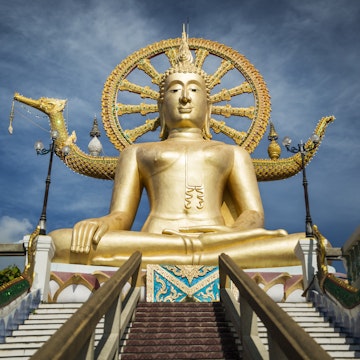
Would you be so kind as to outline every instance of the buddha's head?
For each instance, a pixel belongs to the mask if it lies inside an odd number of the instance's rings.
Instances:
[[[210,128],[210,121],[211,109],[209,79],[208,75],[200,68],[196,67],[193,63],[193,58],[188,45],[186,32],[183,31],[181,43],[175,65],[167,70],[163,75],[160,85],[160,94],[158,104],[160,118],[161,130],[160,137],[166,140],[170,128],[177,126],[180,122],[182,127],[199,127],[202,131],[204,139],[211,139]]]

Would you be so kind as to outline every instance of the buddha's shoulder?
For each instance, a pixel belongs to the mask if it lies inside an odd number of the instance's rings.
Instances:
[[[146,142],[142,143],[134,144],[125,148],[121,153],[128,154],[132,154],[147,152],[159,151],[175,149],[179,149],[180,143],[161,141],[157,142]],[[208,140],[195,143],[188,142],[187,145],[194,148],[206,148],[216,150],[216,151],[236,153],[236,154],[241,155],[247,156],[249,155],[247,151],[241,147],[237,145],[228,144],[220,141],[214,140]],[[183,145],[187,143],[185,141]]]
[[[152,147],[157,146],[158,143],[154,142],[153,143],[149,142],[143,142],[145,143],[140,143],[132,144],[129,146],[128,146],[122,150],[122,153],[127,153],[131,154],[132,153],[136,153],[140,150],[154,148]]]
[[[248,154],[248,152],[243,148],[237,145],[229,144],[219,141],[214,140],[211,140],[206,143],[210,145],[208,146],[212,146],[222,150],[227,151],[235,152],[241,154],[241,153],[246,154]]]

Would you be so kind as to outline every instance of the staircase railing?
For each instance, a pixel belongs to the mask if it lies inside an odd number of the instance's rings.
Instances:
[[[272,359],[276,360],[289,359],[331,359],[331,357],[284,311],[242,270],[235,263],[227,254],[221,254],[219,258],[220,296],[226,311],[235,328],[242,342],[244,350],[244,358],[249,359]],[[258,334],[257,323],[257,315],[267,328],[268,336],[268,351],[264,346]],[[238,302],[229,287],[229,281],[230,279],[240,292],[240,302]]]
[[[120,339],[127,325],[131,319],[140,297],[140,288],[136,285],[141,263],[141,252],[135,252],[119,270],[99,289],[94,294],[87,302],[82,305],[77,312],[72,315],[32,357],[33,360],[55,360],[84,359],[88,360],[93,359],[113,359],[118,358],[119,346]],[[104,315],[104,330],[103,335],[95,349],[95,330],[97,325]],[[131,287],[124,300],[121,300],[123,288],[131,277]]]
[[[360,241],[360,228],[359,226],[353,234],[345,244],[341,250],[341,254],[347,261],[347,272],[349,283],[339,278],[334,274],[328,271],[329,250],[326,246],[326,239],[318,230],[314,225],[314,234],[317,240],[317,255],[318,271],[313,286],[308,289],[309,293],[308,297],[313,302],[314,306],[327,315],[336,326],[340,327],[351,336],[360,337]]]
[[[23,244],[5,243],[1,243],[0,246],[0,256],[22,256],[26,255],[26,250]]]

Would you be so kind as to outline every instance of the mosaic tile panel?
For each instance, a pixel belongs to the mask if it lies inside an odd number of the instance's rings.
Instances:
[[[147,302],[208,302],[219,301],[219,276],[218,267],[214,266],[190,265],[147,265],[147,278],[146,282],[147,296]]]

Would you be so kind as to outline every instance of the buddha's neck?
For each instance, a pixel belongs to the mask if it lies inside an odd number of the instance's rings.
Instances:
[[[203,135],[201,130],[197,128],[183,128],[179,129],[175,129],[171,130],[169,134],[167,139],[170,140],[203,140]]]

